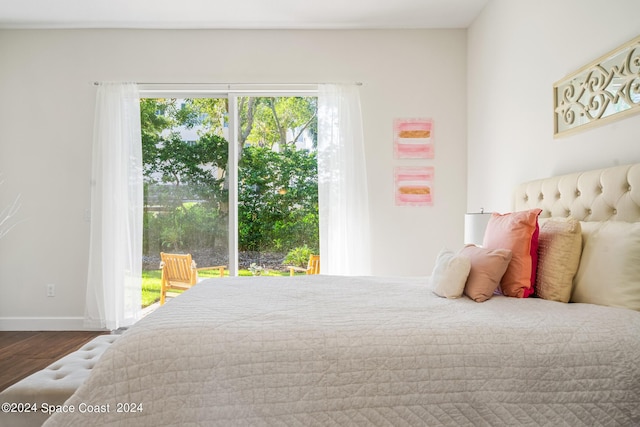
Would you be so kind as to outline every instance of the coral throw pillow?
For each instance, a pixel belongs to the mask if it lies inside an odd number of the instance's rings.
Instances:
[[[505,296],[522,298],[531,296],[534,292],[534,288],[536,277],[538,241],[538,219],[541,209],[531,209],[531,210],[502,214],[493,213],[485,232],[483,247],[490,249],[509,249],[513,255],[500,284],[500,289]]]

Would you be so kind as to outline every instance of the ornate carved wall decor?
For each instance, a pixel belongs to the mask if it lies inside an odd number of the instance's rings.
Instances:
[[[640,36],[639,36],[554,84],[554,136],[559,136],[579,129],[583,129],[640,112]]]

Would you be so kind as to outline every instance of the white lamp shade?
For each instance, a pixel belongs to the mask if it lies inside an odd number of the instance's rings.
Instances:
[[[480,246],[482,245],[486,228],[490,218],[491,218],[491,213],[469,213],[465,214],[464,244],[472,244]]]

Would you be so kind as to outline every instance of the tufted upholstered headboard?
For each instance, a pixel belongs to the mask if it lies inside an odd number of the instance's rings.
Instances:
[[[632,164],[564,175],[543,179],[536,180],[521,184],[516,188],[514,207],[516,211],[538,208],[542,209],[541,218],[550,217],[564,217],[571,216],[581,221],[604,221],[608,220],[632,222],[640,221],[640,164]]]

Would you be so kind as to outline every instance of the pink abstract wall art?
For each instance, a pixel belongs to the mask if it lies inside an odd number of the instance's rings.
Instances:
[[[433,120],[424,118],[414,118],[412,119],[394,119],[394,150],[396,158],[409,158],[434,159],[433,128]]]
[[[394,172],[395,200],[397,206],[433,206],[433,191],[434,167],[397,167]]]

